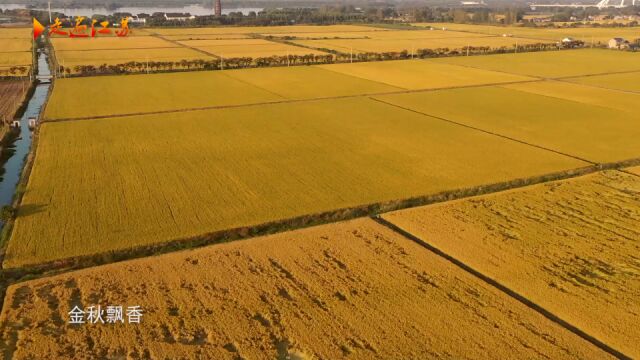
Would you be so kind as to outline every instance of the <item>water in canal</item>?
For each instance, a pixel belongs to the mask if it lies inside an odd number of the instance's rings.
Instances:
[[[0,207],[12,204],[13,199],[26,159],[31,147],[32,139],[31,132],[28,126],[28,118],[33,117],[39,119],[40,113],[43,106],[46,101],[50,85],[50,83],[41,83],[36,88],[20,121],[21,125],[19,132],[12,143],[5,145],[2,158],[5,162],[1,164],[2,168],[0,180]],[[41,48],[38,52],[38,64],[36,76],[42,79],[50,78],[50,73],[47,61],[47,56]]]

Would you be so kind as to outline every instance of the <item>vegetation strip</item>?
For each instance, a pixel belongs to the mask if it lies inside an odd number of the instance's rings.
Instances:
[[[410,233],[396,225],[379,216],[375,216],[371,218],[378,223],[413,241],[437,255],[445,259],[469,273],[506,294],[559,325],[577,335],[602,350],[620,359],[631,360],[632,358],[613,348],[571,324],[520,294],[478,271],[461,261],[430,244],[426,241]]]
[[[404,107],[375,98],[371,97],[371,99],[376,101],[408,111],[427,116],[460,126],[485,133],[491,135],[499,137],[516,142],[526,145],[534,147],[568,157],[585,162],[592,164],[597,164],[596,162],[566,153],[545,147],[514,138],[504,135],[479,128],[461,123],[438,116],[425,113],[412,109]]]
[[[67,118],[43,119],[47,122],[60,122],[103,119],[140,116],[145,115],[155,115],[171,113],[176,113],[208,110],[234,108],[276,104],[307,102],[325,100],[329,100],[387,95],[411,93],[430,92],[434,91],[495,86],[543,81],[544,80],[533,79],[535,80],[527,80],[508,82],[466,85],[450,87],[427,89],[419,89],[415,90],[411,89],[405,90],[367,94],[321,97],[309,99],[289,99],[277,101],[271,101],[248,104],[228,105],[221,105],[181,109],[133,113],[113,114],[107,115]],[[251,83],[250,85],[261,89],[266,90]],[[380,102],[384,102],[377,99],[372,99]]]

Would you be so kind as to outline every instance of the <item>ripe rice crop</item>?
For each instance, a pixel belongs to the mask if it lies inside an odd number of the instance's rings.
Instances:
[[[585,166],[583,162],[393,107],[367,98],[346,98],[119,118],[49,123],[42,124],[35,162],[7,249],[4,266],[12,267],[192,237],[210,232],[258,224],[366,204],[396,200],[545,174]]]
[[[84,51],[56,51],[56,55],[58,63],[63,66],[72,69],[75,73],[74,66],[92,65],[98,67],[103,64],[112,65],[124,64],[133,61],[142,63],[162,61],[179,62],[182,60],[212,60],[213,57],[191,49],[179,48],[134,49],[108,50]]]
[[[176,44],[153,36],[125,37],[108,37],[87,38],[52,38],[52,44],[57,52],[64,51],[84,51],[107,50],[132,49],[140,49],[163,48],[180,47]]]
[[[539,82],[533,82],[503,85],[502,87],[515,90],[573,101],[602,107],[606,107],[614,109],[633,113],[637,112],[636,106],[640,100],[640,93],[636,94],[607,89],[599,87],[587,86],[558,81],[541,81]]]
[[[291,45],[258,39],[240,39],[236,40],[204,40],[186,41],[181,43],[206,52],[219,57],[226,58],[249,57],[253,58],[277,56],[298,55],[306,55],[310,54],[317,55],[326,55],[326,53],[319,51]]]
[[[400,106],[474,127],[575,156],[595,162],[606,163],[637,158],[640,154],[640,142],[636,141],[640,137],[639,116],[629,112],[541,95],[512,90],[500,87],[482,87],[431,92],[375,96],[382,100]],[[618,96],[612,92],[611,97]]]
[[[94,78],[83,78],[61,79],[57,81],[55,89],[48,103],[44,119],[80,118],[174,110],[219,106],[236,105],[284,100],[280,96],[231,78],[221,71],[195,72],[122,76],[105,76]],[[88,101],[88,99],[99,99],[99,101]]]
[[[8,68],[14,66],[26,66],[30,67],[32,62],[32,52],[24,52],[4,53],[0,52],[0,68]]]
[[[527,77],[496,72],[438,63],[428,60],[406,60],[402,61],[382,62],[368,62],[348,64],[342,64],[322,65],[321,68],[352,76],[379,82],[406,89],[433,89],[464,86],[521,81],[534,80]]]
[[[293,26],[261,26],[253,27],[213,27],[191,28],[166,28],[148,29],[149,32],[165,35],[200,35],[205,34],[209,35],[228,34],[257,34],[292,33],[315,32],[342,32],[379,31],[386,31],[386,29],[365,26],[347,25],[325,25],[321,26],[311,25],[295,25]]]
[[[583,77],[568,79],[566,80],[575,83],[606,88],[640,93],[640,72],[633,72],[635,73],[612,74]]]
[[[596,74],[604,74],[612,72],[640,71],[640,53],[612,51],[600,49],[580,49],[582,50],[551,51],[514,54],[506,54],[465,57],[454,57],[435,59],[434,61],[457,65],[460,65],[524,75],[551,78],[555,78]]]
[[[58,359],[85,356],[89,358],[114,358],[144,354],[150,358],[176,358],[325,359],[390,359],[427,358],[504,359],[508,358],[609,359],[608,355],[532,310],[414,243],[367,219],[312,228],[244,241],[109,265],[16,284],[9,287],[0,321],[0,334],[5,341],[4,358]],[[69,312],[75,304],[84,307],[103,305],[142,306],[143,316],[139,324],[98,324],[68,325]]]
[[[616,171],[608,171],[572,180],[544,184],[525,189],[387,214],[385,218],[487,276],[499,282],[601,341],[633,358],[640,358],[640,349],[636,340],[640,338],[640,313],[634,309],[640,308],[640,264],[637,256],[640,237],[640,178]]]
[[[519,38],[510,38],[481,36],[470,36],[468,37],[434,38],[428,38],[406,39],[401,38],[395,39],[340,39],[318,40],[310,40],[292,41],[295,43],[302,45],[320,49],[328,49],[346,53],[353,51],[357,53],[374,52],[372,53],[408,51],[411,54],[416,54],[418,49],[436,49],[440,48],[457,49],[461,49],[468,46],[479,47],[488,47],[494,49],[504,47],[514,49],[516,44],[521,45],[532,44],[541,42],[535,40]],[[408,33],[413,33],[413,31],[405,31]]]
[[[31,52],[32,46],[31,39],[27,38],[10,38],[5,39],[0,37],[0,53],[17,52]]]
[[[0,27],[0,39],[30,39],[32,34],[32,29],[28,27],[22,28],[10,28]]]

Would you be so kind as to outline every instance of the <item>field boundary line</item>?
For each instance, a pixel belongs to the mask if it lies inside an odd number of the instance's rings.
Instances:
[[[547,151],[551,152],[594,165],[599,164],[596,162],[573,155],[549,148],[531,143],[508,136],[497,133],[473,126],[469,125],[445,118],[433,115],[405,107],[372,97],[369,97],[373,100],[408,111],[433,118],[456,125],[502,138]]]
[[[152,33],[151,37],[155,37],[178,46],[179,47],[189,49],[200,53],[217,59],[221,59],[220,57],[212,53],[210,53],[201,49],[195,48],[181,43],[177,40],[168,39],[166,38],[162,35],[156,33]]]
[[[592,84],[586,84],[575,82],[569,81],[570,79],[564,80],[566,79],[554,79],[553,81],[561,82],[561,83],[577,85],[581,86],[588,87],[616,92],[627,94],[636,95],[640,95],[640,91],[628,90],[618,89]],[[614,75],[616,74],[611,74]]]
[[[375,216],[371,219],[381,225],[414,242],[438,256],[448,261],[461,269],[500,291],[550,320],[565,329],[571,332],[602,350],[620,359],[633,359],[626,355],[594,337],[572,324],[564,320],[550,311],[505,285],[475,269],[469,265],[442,250],[419,237],[407,231],[390,221],[379,216]]]
[[[428,89],[405,89],[399,88],[399,91],[394,91],[375,93],[367,93],[351,95],[334,96],[303,99],[294,99],[288,98],[273,92],[284,100],[278,100],[254,103],[227,105],[216,105],[200,107],[177,109],[132,113],[114,114],[82,117],[64,118],[56,118],[50,119],[44,118],[43,122],[56,122],[79,121],[138,116],[188,112],[221,109],[245,107],[289,103],[307,102],[329,100],[389,95],[429,92],[458,89],[488,87],[494,86],[515,84],[544,81],[539,79],[518,81],[467,85]],[[261,87],[251,84],[250,86],[262,89]],[[379,83],[388,86],[393,86],[385,83]],[[235,80],[239,80],[238,79],[231,77]]]

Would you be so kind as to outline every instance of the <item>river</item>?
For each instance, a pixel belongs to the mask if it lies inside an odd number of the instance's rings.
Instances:
[[[15,194],[26,159],[31,147],[32,139],[32,135],[28,126],[29,118],[32,117],[39,119],[41,110],[47,99],[50,83],[42,83],[37,86],[29,102],[25,111],[20,120],[21,124],[20,129],[13,142],[7,145],[4,151],[8,151],[11,155],[1,167],[4,171],[0,181],[0,206],[11,205]],[[47,61],[47,56],[41,48],[38,52],[38,70],[36,75],[41,78],[45,78],[50,76],[50,72]]]
[[[144,13],[151,14],[155,12],[176,13],[189,13],[196,16],[213,15],[213,8],[200,5],[189,5],[180,7],[123,7],[113,10],[109,10],[103,7],[85,8],[68,8],[55,6],[51,8],[52,11],[62,13],[68,16],[85,16],[90,17],[97,14],[102,15],[111,15],[116,12],[121,13],[128,13],[135,14]],[[245,15],[252,11],[257,12],[262,11],[264,8],[225,8],[223,3],[222,14],[228,14],[231,12],[241,12]],[[0,4],[0,9],[7,9],[11,10],[25,8],[24,4]],[[44,8],[36,8],[36,10],[48,10]]]

